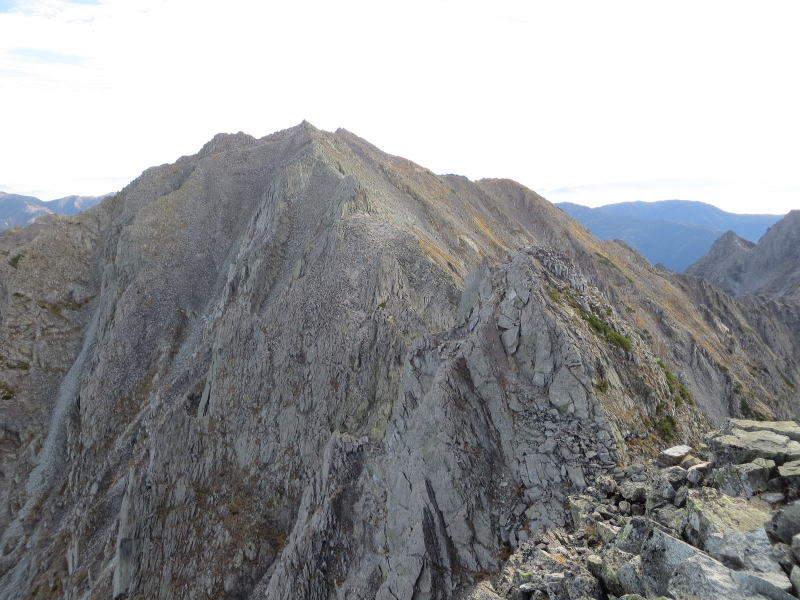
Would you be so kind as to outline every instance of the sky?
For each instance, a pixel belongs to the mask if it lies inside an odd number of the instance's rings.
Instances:
[[[365,1],[135,0],[0,0],[0,190],[51,199],[70,194],[100,194],[121,189],[144,169],[197,152],[215,133],[244,131],[259,137],[307,120],[323,130],[348,129],[390,153],[403,156],[439,173],[458,173],[471,178],[510,177],[555,201],[569,201],[592,206],[631,200],[689,199],[708,202],[733,212],[783,213],[800,206],[800,1],[674,0],[670,2],[617,1],[407,0],[403,2]]]

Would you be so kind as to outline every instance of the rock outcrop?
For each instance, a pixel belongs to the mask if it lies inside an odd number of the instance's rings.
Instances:
[[[796,323],[770,301],[758,312],[699,280],[663,272],[623,245],[601,241],[536,194],[511,181],[439,176],[406,160],[387,155],[347,131],[322,132],[306,123],[258,140],[244,134],[217,136],[197,154],[145,172],[121,193],[74,217],[52,217],[0,234],[0,469],[0,598],[455,598],[468,593],[497,594],[486,582],[506,567],[509,556],[540,536],[558,536],[584,517],[571,500],[626,472],[620,504],[630,514],[645,514],[650,500],[636,464],[672,442],[696,446],[710,428],[736,417],[797,418],[800,404]],[[583,595],[595,593],[597,585],[588,565],[548,584],[578,581]],[[795,439],[767,458],[790,470]],[[690,502],[689,491],[668,481],[660,489]],[[761,494],[759,474],[742,471],[754,494]],[[695,464],[685,478],[705,478],[707,467]]]
[[[730,599],[735,600],[790,600],[800,593],[800,567],[795,549],[800,547],[800,490],[796,481],[781,474],[786,455],[772,454],[778,461],[767,468],[768,485],[752,496],[725,489],[726,473],[742,465],[743,457],[763,454],[763,445],[757,435],[778,435],[787,440],[800,434],[797,423],[759,423],[732,419],[725,431],[711,433],[698,454],[709,452],[709,462],[685,452],[683,447],[665,450],[660,460],[632,468],[614,470],[610,476],[602,476],[580,494],[568,497],[569,519],[566,527],[556,528],[527,540],[509,557],[500,573],[475,587],[468,598],[550,599],[555,600],[604,598],[698,600]],[[664,465],[664,456],[671,460],[676,454],[684,455],[679,464]],[[758,434],[750,439],[744,433]],[[741,448],[750,448],[743,456]]]

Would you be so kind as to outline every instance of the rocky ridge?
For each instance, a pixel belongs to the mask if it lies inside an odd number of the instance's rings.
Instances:
[[[800,404],[796,315],[782,302],[741,303],[700,280],[660,271],[621,243],[602,242],[536,194],[511,181],[439,176],[409,161],[388,155],[347,131],[322,132],[306,123],[258,140],[244,134],[217,136],[195,155],[146,171],[124,191],[75,217],[48,217],[29,227],[0,233],[0,418],[4,427],[0,453],[0,598],[457,598],[502,569],[511,553],[533,538],[570,526],[568,498],[656,452],[667,440],[697,445],[708,430],[735,417],[796,418]]]

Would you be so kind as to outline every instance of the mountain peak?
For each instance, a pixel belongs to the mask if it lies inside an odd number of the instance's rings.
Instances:
[[[536,194],[512,180],[446,176],[384,152],[348,132],[330,134],[305,123],[258,140],[241,133],[216,136],[196,155],[149,169],[109,201],[72,219],[54,219],[0,236],[0,474],[0,597],[100,597],[187,600],[203,597],[258,598],[462,598],[505,571],[510,548],[531,548],[540,540],[587,540],[585,527],[569,517],[567,497],[600,489],[635,462],[669,439],[696,445],[710,426],[748,408],[768,416],[790,417],[800,397],[773,372],[751,366],[777,363],[790,381],[800,381],[796,340],[765,306],[758,318],[784,346],[742,332],[749,322],[737,302],[696,280],[657,270],[625,245],[602,241]],[[580,571],[578,593],[591,588]]]
[[[731,249],[733,247],[739,247],[747,249],[754,247],[755,243],[742,237],[732,230],[729,230],[717,239],[712,246],[712,249],[717,248],[723,248],[727,250]]]
[[[750,242],[729,231],[717,240],[708,253],[690,267],[687,273],[700,276],[731,293],[741,294],[765,295],[774,297],[793,296],[800,297],[800,211],[794,210],[770,227],[757,243]]]

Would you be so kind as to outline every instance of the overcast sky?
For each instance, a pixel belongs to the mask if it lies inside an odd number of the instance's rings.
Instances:
[[[458,173],[473,178],[510,176],[553,200],[594,205],[618,201],[679,198],[706,201],[735,212],[783,212],[800,207],[800,7],[799,1],[516,1],[290,1],[109,0],[70,2],[63,0],[0,0],[0,189],[50,199],[69,194],[98,194],[119,189],[145,169],[195,152],[216,133],[244,131],[259,137],[307,119],[321,129],[347,128],[392,154],[402,155],[439,173]]]

